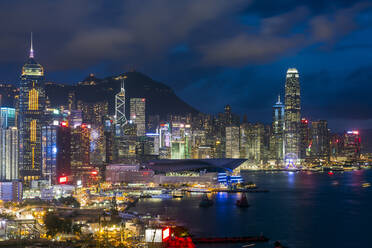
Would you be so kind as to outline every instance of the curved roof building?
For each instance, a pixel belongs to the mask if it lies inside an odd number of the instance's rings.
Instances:
[[[156,173],[178,172],[189,171],[198,171],[205,170],[209,172],[224,172],[228,171],[232,172],[236,168],[246,161],[246,159],[233,159],[225,158],[223,159],[173,159],[157,160],[149,161],[146,166],[152,170]]]

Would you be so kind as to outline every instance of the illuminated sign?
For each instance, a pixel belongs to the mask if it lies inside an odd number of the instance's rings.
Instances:
[[[67,183],[68,179],[67,176],[63,176],[59,178],[59,182],[60,184],[64,184]]]
[[[93,176],[98,175],[98,172],[97,171],[93,171],[92,170],[91,175],[95,175]]]
[[[164,229],[163,228],[162,234],[162,238],[163,242],[169,239],[170,235],[170,228],[168,227]]]
[[[62,127],[68,127],[68,122],[66,121],[62,121],[61,124]]]

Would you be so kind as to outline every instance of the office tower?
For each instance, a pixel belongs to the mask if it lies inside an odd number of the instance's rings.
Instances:
[[[284,132],[285,164],[287,166],[295,166],[299,164],[300,136],[300,91],[299,74],[296,68],[289,68],[286,75],[285,90],[285,127]]]
[[[283,141],[284,135],[284,105],[281,101],[280,98],[280,94],[278,97],[278,101],[273,105],[272,124],[272,134],[270,138],[270,157],[275,160],[277,165],[281,164],[283,160],[284,156],[284,145]]]
[[[0,127],[2,128],[15,127],[16,125],[16,112],[15,108],[1,107],[0,110]]]
[[[105,155],[106,150],[105,145],[105,139],[104,130],[103,126],[94,127],[94,125],[91,129],[90,142],[90,160],[91,164],[96,165],[102,165],[104,162],[106,158],[106,153]]]
[[[44,178],[49,180],[52,185],[58,183],[58,178],[65,176],[71,176],[71,131],[68,122],[64,121],[55,125],[42,126],[42,152],[43,160],[42,173]]]
[[[331,134],[330,139],[330,154],[331,160],[335,161],[339,160],[337,159],[343,155],[342,153],[344,145],[344,139],[343,135],[339,134]]]
[[[0,128],[0,180],[15,180],[19,178],[18,171],[18,151],[19,153],[18,146],[19,148],[18,139],[18,129],[14,126],[10,126],[7,128]]]
[[[125,95],[124,80],[128,77],[124,76],[121,79],[121,88],[120,92],[115,95],[115,114],[116,124],[118,124],[122,127],[127,123],[127,119],[125,113],[126,115],[125,108],[125,102],[126,100]]]
[[[361,140],[359,132],[360,131],[354,130],[350,131],[348,131],[344,133],[344,143],[343,154],[346,159],[350,161],[356,161],[360,158],[361,146]]]
[[[87,102],[79,101],[78,104],[78,110],[81,110],[82,114],[83,123],[88,123],[94,126],[98,126],[102,125],[104,116],[108,115],[108,103],[105,101],[101,102],[97,102],[91,103],[93,102]]]
[[[191,137],[191,126],[190,124],[178,123],[172,123],[171,126],[171,158],[174,159],[189,159],[191,156],[191,145],[190,141]]]
[[[227,127],[226,128],[226,158],[239,158],[240,156],[240,128],[235,126],[229,126]]]
[[[327,121],[323,120],[318,120],[320,121],[313,121],[312,124],[311,131],[312,141],[311,152],[311,156],[315,159],[329,160],[329,151],[330,145],[329,136],[329,132],[327,124]]]
[[[146,132],[145,112],[145,105],[146,101],[145,98],[131,98],[130,101],[130,119],[137,127],[137,136],[145,136]]]
[[[242,157],[247,159],[258,164],[261,164],[267,161],[268,157],[269,145],[269,139],[271,132],[270,128],[263,125],[259,123],[255,124],[246,123],[242,124],[241,137],[241,145],[242,143],[241,151]]]
[[[19,159],[20,175],[21,179],[28,182],[32,180],[39,179],[41,175],[42,156],[41,151],[41,129],[43,125],[45,105],[44,78],[44,68],[34,60],[34,53],[32,43],[32,37],[29,58],[22,69],[19,102],[19,128],[20,132],[19,137],[20,146],[19,153]]]
[[[70,148],[71,154],[71,172],[73,175],[78,177],[86,171],[91,169],[90,160],[90,133],[91,129],[90,125],[82,124],[81,126],[71,127],[71,150]]]
[[[302,118],[301,120],[300,129],[300,157],[302,161],[307,160],[305,159],[310,158],[311,142],[312,138],[311,135],[311,131],[309,126],[309,122],[306,118]]]

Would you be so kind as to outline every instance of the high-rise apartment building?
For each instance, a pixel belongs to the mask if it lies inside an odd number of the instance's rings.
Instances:
[[[299,74],[296,68],[289,68],[286,75],[285,90],[285,126],[284,133],[285,165],[288,166],[289,165],[294,166],[298,165],[299,161],[300,141],[300,124],[301,120],[300,113],[300,89]]]
[[[44,119],[45,102],[44,81],[44,68],[34,60],[34,53],[31,38],[31,45],[29,58],[22,69],[19,102],[19,131],[20,129],[19,140],[20,144],[19,149],[19,162],[20,176],[22,180],[27,181],[38,179],[41,177],[42,156],[41,137],[41,131]]]
[[[145,112],[146,98],[131,98],[130,101],[130,119],[137,127],[137,136],[145,136],[146,134],[146,124],[145,117],[146,119]]]

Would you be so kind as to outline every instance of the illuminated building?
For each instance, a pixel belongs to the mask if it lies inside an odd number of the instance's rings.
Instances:
[[[15,126],[11,126],[7,128],[0,128],[0,180],[15,180],[19,178],[18,171],[18,146],[19,148],[18,139],[18,130]]]
[[[305,119],[307,118],[303,118],[301,119],[300,130],[300,156],[301,160],[304,160],[310,157],[310,155],[312,143],[311,131],[309,125],[309,120]]]
[[[284,121],[285,119],[284,139],[285,161],[285,166],[289,165],[294,166],[298,165],[299,161],[300,143],[300,104],[300,89],[299,74],[296,68],[289,68],[286,75],[285,90],[285,114]]]
[[[108,104],[106,101],[93,103],[87,102],[78,101],[78,109],[81,110],[82,114],[83,123],[88,123],[92,125],[97,126],[102,125],[103,119],[104,116],[108,115]]]
[[[71,127],[71,169],[73,176],[77,176],[81,175],[84,171],[91,170],[90,161],[90,132],[91,126],[83,123],[81,126]]]
[[[124,81],[126,78],[126,76],[125,76],[121,78],[121,88],[120,92],[115,95],[115,116],[116,124],[118,124],[122,127],[127,123],[125,104],[126,103],[125,92]]]
[[[11,181],[6,181],[0,182],[0,200],[5,201],[11,201],[15,202],[22,201],[22,195],[23,191],[22,184],[23,183],[18,180],[15,180]]]
[[[343,154],[342,155],[344,144],[344,139],[343,135],[337,134],[332,134],[330,138],[330,154],[331,160],[335,160],[337,161]]]
[[[29,58],[22,69],[19,102],[19,128],[20,132],[19,137],[20,146],[19,155],[20,178],[25,181],[29,181],[39,179],[41,175],[42,156],[41,151],[41,130],[43,123],[45,106],[44,77],[44,68],[34,60],[34,53],[31,38],[31,46]]]
[[[58,183],[58,178],[71,175],[71,130],[68,123],[64,121],[59,124],[55,125],[44,126],[42,129],[42,150],[43,162],[42,171],[43,177],[49,180],[52,185]]]
[[[130,101],[130,119],[137,127],[137,136],[145,136],[146,132],[145,111],[146,98],[131,98]]]
[[[90,141],[90,160],[91,164],[97,165],[101,165],[104,163],[106,155],[105,152],[106,152],[105,143],[105,138],[104,133],[103,126],[95,127],[94,126],[91,128]]]
[[[72,110],[70,113],[69,118],[69,122],[71,127],[75,127],[79,126],[83,123],[82,112],[81,110]]]
[[[343,153],[346,158],[350,161],[355,161],[359,159],[360,158],[361,146],[361,140],[359,132],[360,131],[354,130],[350,131],[348,131],[344,133],[344,144]]]
[[[273,108],[272,123],[272,134],[270,138],[270,151],[271,155],[270,157],[276,161],[276,164],[281,164],[284,158],[284,146],[283,142],[284,128],[284,105],[280,100],[280,94],[278,97],[278,101],[274,104]]]
[[[329,150],[330,146],[329,133],[327,122],[328,121],[322,120],[318,120],[320,121],[314,121],[312,122],[311,133],[312,138],[311,153],[312,158],[317,159],[329,160]]]
[[[226,127],[226,150],[225,148],[226,154],[226,158],[239,158],[240,156],[240,128],[235,126],[230,126]]]
[[[177,123],[172,123],[171,128],[171,158],[174,159],[187,159],[191,157],[191,146],[190,141],[191,129],[191,125],[189,124]]]
[[[16,125],[16,112],[15,108],[1,107],[0,110],[0,127],[2,128],[15,127]]]
[[[71,111],[76,109],[76,103],[75,92],[69,92],[68,95],[68,109],[71,113]]]
[[[241,133],[241,141],[242,145],[241,150],[242,157],[247,159],[258,164],[261,164],[267,161],[269,153],[270,133],[270,128],[260,123],[254,124],[244,123],[246,124],[242,124]]]

